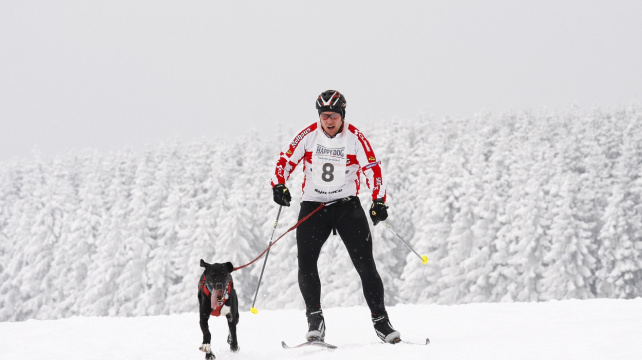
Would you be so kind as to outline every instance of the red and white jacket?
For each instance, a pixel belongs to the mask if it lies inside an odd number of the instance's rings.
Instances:
[[[285,183],[299,163],[303,160],[303,171],[305,176],[302,186],[303,194],[302,201],[326,202],[350,196],[355,196],[359,194],[360,186],[360,173],[365,174],[366,184],[372,192],[372,199],[386,198],[386,189],[382,178],[381,163],[376,157],[370,144],[364,135],[354,126],[344,121],[342,130],[332,138],[324,132],[319,121],[310,125],[297,134],[285,150],[281,152],[271,179],[272,186]],[[329,156],[330,160],[339,159],[340,163],[335,163],[337,167],[319,160],[324,158],[318,156]],[[325,180],[334,179],[335,173],[339,180],[329,184],[324,184],[324,180],[315,180],[324,175]],[[344,171],[346,176],[339,176]],[[345,158],[345,169],[342,166]],[[342,171],[333,171],[338,168]]]

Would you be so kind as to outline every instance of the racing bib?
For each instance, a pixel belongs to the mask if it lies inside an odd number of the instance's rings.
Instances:
[[[345,183],[346,161],[346,144],[345,135],[338,138],[329,138],[320,132],[317,137],[312,156],[312,179],[315,184],[319,186],[335,186],[342,187]]]

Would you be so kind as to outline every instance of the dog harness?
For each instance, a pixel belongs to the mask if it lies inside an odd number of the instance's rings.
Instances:
[[[221,311],[227,300],[229,296],[228,295],[232,288],[233,283],[232,281],[228,282],[224,293],[222,299],[223,299],[219,304],[217,299],[212,297],[212,291],[207,284],[205,275],[204,274],[199,282],[199,291],[203,291],[206,296],[210,298],[212,310],[211,315],[215,316],[217,317],[221,315]]]

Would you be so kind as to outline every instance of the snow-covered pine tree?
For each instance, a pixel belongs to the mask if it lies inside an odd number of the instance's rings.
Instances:
[[[20,235],[17,228],[19,218],[17,214],[24,210],[24,200],[20,200],[20,193],[25,180],[24,176],[27,171],[19,163],[7,163],[0,167],[0,203],[0,321],[11,318],[15,313],[14,309],[15,303],[19,296],[18,286],[14,281],[17,270],[16,267],[22,266],[22,257],[18,255],[18,250],[15,248],[19,246],[18,239]]]
[[[147,283],[148,290],[144,293],[141,302],[138,306],[143,308],[149,314],[168,314],[170,306],[167,300],[170,287],[180,282],[182,277],[176,268],[181,256],[175,252],[179,240],[178,233],[183,225],[188,205],[187,192],[186,186],[182,183],[185,171],[180,143],[174,143],[165,150],[158,171],[158,176],[161,186],[158,190],[160,194],[166,194],[166,197],[161,195],[164,199],[159,210],[157,237],[149,254],[150,258],[146,265]]]
[[[74,264],[75,276],[78,287],[76,292],[71,296],[74,300],[74,315],[87,316],[95,315],[91,308],[83,306],[83,299],[78,300],[78,296],[94,285],[88,275],[90,270],[94,265],[93,261],[98,251],[97,243],[104,229],[104,224],[106,220],[105,187],[110,175],[104,161],[104,157],[96,151],[88,151],[83,157],[82,175],[78,190],[78,197],[80,202],[70,236],[69,241],[79,248]]]
[[[469,290],[462,287],[466,269],[462,269],[461,262],[470,256],[472,245],[472,233],[470,229],[474,221],[470,200],[466,195],[467,187],[472,183],[466,179],[471,175],[464,168],[465,158],[464,149],[456,139],[460,136],[456,130],[448,139],[453,142],[451,148],[445,153],[443,168],[441,172],[442,178],[435,181],[443,185],[433,188],[441,193],[443,204],[442,226],[446,226],[450,229],[446,239],[441,240],[445,243],[445,257],[438,260],[441,270],[438,289],[440,290],[438,298],[438,303],[457,303]]]
[[[121,251],[125,254],[126,260],[121,271],[116,280],[118,285],[115,295],[116,300],[119,305],[117,312],[119,316],[134,316],[139,314],[138,303],[142,295],[149,290],[147,266],[154,243],[153,225],[149,223],[154,217],[155,194],[151,192],[154,188],[157,166],[156,160],[152,152],[148,151],[137,160],[133,175],[130,200],[128,201],[126,210],[127,218],[125,223],[127,238],[122,242]]]
[[[612,186],[612,192],[602,220],[604,224],[598,236],[599,242],[598,258],[602,267],[597,271],[597,285],[598,293],[602,296],[618,298],[633,298],[639,296],[642,292],[642,247],[641,243],[642,235],[642,177],[639,170],[642,163],[642,132],[639,125],[642,121],[641,115],[630,115],[627,120],[634,119],[630,122],[626,121],[627,126],[623,132],[621,149],[614,168],[615,179]]]
[[[105,198],[103,202],[105,209],[102,231],[96,240],[96,252],[91,259],[91,264],[87,276],[90,281],[85,291],[78,295],[81,303],[81,313],[97,316],[116,316],[121,303],[114,297],[119,285],[117,280],[129,258],[124,250],[124,242],[128,237],[128,202],[131,196],[136,161],[132,149],[126,149],[108,157],[105,171],[109,176],[104,184],[105,190]]]
[[[424,266],[413,252],[405,251],[405,265],[396,285],[399,292],[399,302],[406,303],[424,302],[428,299],[422,293],[438,280],[431,271],[437,266],[435,254],[430,251],[433,235],[428,227],[434,225],[429,222],[432,188],[437,185],[435,179],[439,171],[441,161],[442,149],[438,147],[442,144],[440,126],[440,122],[428,117],[422,117],[422,122],[413,128],[414,143],[411,148],[395,143],[393,145],[402,146],[394,152],[394,156],[391,160],[393,164],[400,164],[390,170],[393,172],[388,175],[391,192],[390,213],[393,219],[398,218],[402,220],[400,229],[408,236],[404,239],[410,243],[416,251],[423,255],[428,255],[430,265]],[[409,168],[413,175],[404,177],[407,181],[398,185],[397,172],[407,172]],[[406,212],[412,212],[412,217],[404,216]],[[402,151],[406,151],[408,155],[403,155]],[[383,131],[379,136],[384,137]],[[403,252],[405,247],[400,247]]]
[[[575,173],[569,172],[559,178],[563,181],[559,186],[555,208],[551,209],[554,215],[550,231],[552,244],[550,250],[545,254],[544,261],[548,265],[544,271],[540,289],[543,293],[543,299],[562,299],[577,298],[582,299],[591,298],[592,294],[587,280],[591,275],[591,269],[595,269],[595,259],[591,254],[591,242],[589,237],[590,233],[575,211],[577,202],[578,189],[581,185],[580,177]]]
[[[504,264],[493,264],[490,260],[496,245],[494,242],[497,236],[498,217],[502,215],[504,210],[506,194],[502,192],[505,182],[500,180],[509,175],[504,168],[504,159],[508,154],[503,151],[509,139],[501,138],[499,130],[501,127],[491,119],[489,114],[481,114],[475,117],[474,122],[467,130],[462,129],[470,139],[466,169],[470,173],[467,188],[471,214],[471,223],[470,228],[472,239],[471,253],[469,258],[464,260],[466,270],[464,288],[468,290],[461,302],[474,302],[489,301],[495,284],[489,281],[492,271]]]
[[[54,319],[59,317],[63,314],[78,314],[78,307],[75,295],[86,287],[85,266],[90,262],[87,244],[84,239],[85,235],[84,228],[77,222],[80,205],[80,200],[77,195],[79,190],[79,183],[83,181],[84,174],[80,172],[85,161],[71,154],[67,154],[54,162],[52,170],[53,176],[48,178],[53,182],[50,189],[52,205],[59,210],[61,227],[57,242],[53,247],[53,259],[46,277],[40,280],[51,286],[46,296],[51,304],[47,307],[47,314],[39,317],[44,319],[49,318]]]

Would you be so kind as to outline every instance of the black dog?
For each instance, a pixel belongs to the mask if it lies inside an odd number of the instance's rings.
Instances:
[[[239,321],[238,302],[238,298],[234,288],[231,273],[235,269],[230,262],[210,264],[201,259],[200,266],[205,268],[198,285],[198,295],[199,305],[200,325],[203,335],[203,342],[199,349],[206,353],[206,360],[216,359],[214,355],[211,351],[211,334],[209,330],[208,322],[210,315],[218,316],[223,315],[227,318],[229,330],[229,334],[227,340],[231,350],[236,353],[239,349],[237,339],[236,327]]]

